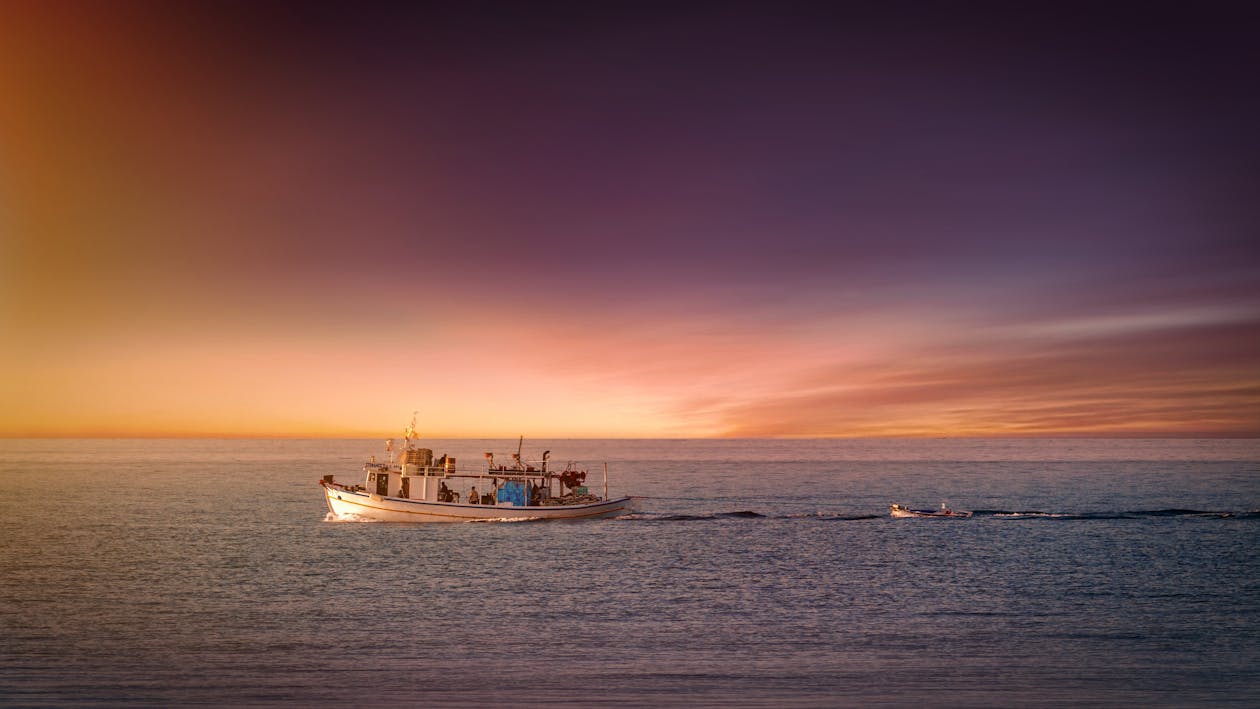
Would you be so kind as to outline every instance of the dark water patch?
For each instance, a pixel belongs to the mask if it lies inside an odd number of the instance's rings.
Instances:
[[[873,514],[836,514],[820,512],[816,513],[788,514],[781,518],[786,519],[806,519],[826,521],[852,521],[876,519],[882,519],[885,515]]]
[[[812,520],[835,521],[853,521],[881,519],[886,515],[876,514],[850,514],[819,512],[780,514],[766,514],[750,510],[719,512],[706,514],[660,513],[642,511],[616,518],[621,521],[672,522],[684,522],[726,520]]]
[[[819,519],[845,521],[855,521],[877,519],[883,519],[886,515],[872,514],[854,514],[850,515],[837,515],[825,516],[821,515],[817,517]]]
[[[768,515],[752,511],[746,510],[742,511],[706,513],[700,514],[639,512],[615,518],[622,521],[673,522],[682,522],[728,520],[746,520],[769,519]]]
[[[1022,614],[1014,611],[996,611],[974,610],[934,610],[923,611],[922,615],[927,616],[950,617],[991,618],[1017,618],[1022,616]]]
[[[669,514],[645,512],[638,512],[631,514],[618,517],[615,520],[622,521],[647,522],[675,522],[705,521],[717,519],[714,515]]]
[[[615,518],[622,521],[675,522],[708,521],[727,519],[765,519],[768,515],[749,510],[708,513],[699,514],[679,513],[661,513],[646,511],[641,511]]]

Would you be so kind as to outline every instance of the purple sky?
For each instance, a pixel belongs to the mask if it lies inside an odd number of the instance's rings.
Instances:
[[[256,149],[291,167],[292,154],[309,153],[300,175],[260,176],[269,198],[258,211],[289,209],[313,222],[290,236],[315,256],[374,258],[361,241],[416,262],[514,272],[522,265],[586,279],[631,295],[737,283],[757,291],[810,286],[832,293],[897,281],[971,290],[991,281],[1009,300],[1011,281],[1077,291],[1086,279],[1100,308],[1124,299],[1183,301],[1255,283],[1256,92],[1254,22],[1224,8],[1117,6],[1101,12],[1005,4],[968,9],[878,4],[856,9],[715,4],[677,7],[629,5],[617,10],[524,4],[367,11],[353,7],[317,12],[298,6],[217,18],[222,38],[210,50],[237,54],[214,68],[248,73],[230,91],[258,96],[260,116],[242,115],[223,132],[258,131]],[[278,146],[267,139],[277,117],[292,122]],[[354,242],[343,235],[366,222]]]
[[[614,340],[588,355],[548,359],[542,340],[502,351],[513,370],[490,381],[535,377],[543,391],[574,385],[593,406],[632,409],[589,431],[557,414],[545,433],[849,435],[871,433],[1260,433],[1260,254],[1256,199],[1260,178],[1257,11],[1244,4],[990,3],[759,4],[717,3],[173,4],[157,3],[12,4],[0,13],[4,88],[13,99],[2,114],[14,252],[12,328],[36,344],[72,327],[94,332],[86,360],[48,369],[49,381],[155,339],[200,347],[198,336],[235,344],[233,358],[283,359],[249,334],[263,329],[312,344],[312,371],[337,372],[329,347],[402,322],[476,348],[476,336],[457,337],[468,322],[500,332],[576,328],[554,336]],[[176,374],[112,405],[138,432],[169,411],[211,405],[195,396],[153,404],[143,392],[182,382]],[[1069,424],[1028,407],[1088,382]],[[312,427],[350,431],[355,407],[330,395]],[[1035,382],[1016,375],[985,389],[984,376],[1034,355],[1047,357]],[[41,433],[56,410],[33,408],[6,424],[9,432]],[[390,417],[435,384],[421,378],[399,383]],[[699,383],[693,373],[706,361],[732,360],[741,368]],[[506,431],[527,425],[532,389],[503,396],[527,420],[502,422]],[[1100,395],[1098,387],[1135,368],[1144,374],[1129,390]],[[281,406],[252,432],[304,423]],[[84,387],[121,376],[107,368],[83,376]],[[212,404],[226,411],[250,403],[246,393]],[[687,346],[677,352],[648,342],[664,334]],[[179,431],[232,429],[190,420]],[[983,400],[959,401],[957,392],[981,387]],[[76,274],[51,289],[46,274]],[[558,372],[585,372],[576,385]],[[18,351],[15,367],[37,355]]]

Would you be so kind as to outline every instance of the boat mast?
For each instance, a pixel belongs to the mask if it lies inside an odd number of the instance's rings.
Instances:
[[[413,438],[417,437],[415,429],[416,417],[419,411],[413,411],[413,415],[410,423],[404,432],[404,450],[411,450],[410,440]]]

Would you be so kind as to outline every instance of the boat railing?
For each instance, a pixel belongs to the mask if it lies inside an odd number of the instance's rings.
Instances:
[[[530,468],[498,467],[488,469],[483,472],[475,472],[442,465],[422,466],[412,464],[404,465],[385,463],[368,463],[364,469],[386,472],[402,473],[409,476],[431,476],[447,478],[453,477],[470,478],[505,478],[543,480],[558,477],[562,471],[544,471]]]

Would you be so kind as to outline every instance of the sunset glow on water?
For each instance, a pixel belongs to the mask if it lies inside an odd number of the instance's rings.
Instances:
[[[1260,444],[1253,440],[529,440],[524,443],[528,459],[549,448],[560,460],[608,461],[611,496],[641,495],[636,513],[618,519],[570,522],[407,524],[330,520],[317,482],[324,474],[362,483],[364,458],[383,452],[377,440],[0,440],[0,552],[0,703],[21,706],[556,706],[965,706],[1249,707],[1260,689],[1260,636],[1251,631],[1260,620]],[[423,440],[437,452],[472,462],[485,450],[515,450],[517,440]],[[976,514],[971,519],[892,519],[887,506],[936,507],[941,501]]]

